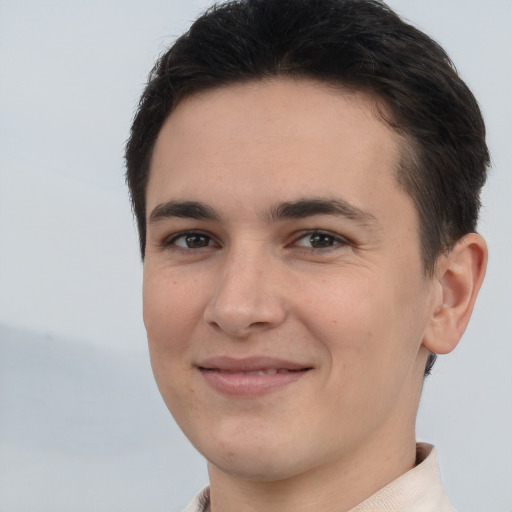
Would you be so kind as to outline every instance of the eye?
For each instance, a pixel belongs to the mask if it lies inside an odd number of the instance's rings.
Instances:
[[[341,236],[332,234],[327,232],[317,231],[313,231],[305,234],[296,240],[295,245],[306,248],[315,249],[327,249],[341,245],[347,245],[348,241]]]
[[[165,243],[165,245],[173,245],[185,249],[198,249],[214,245],[213,239],[209,236],[203,233],[187,232],[174,236]]]

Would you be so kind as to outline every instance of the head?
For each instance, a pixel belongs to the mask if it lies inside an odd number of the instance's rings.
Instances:
[[[228,3],[208,10],[157,62],[140,103],[127,147],[127,175],[145,261],[145,319],[154,371],[164,399],[184,430],[201,451],[226,468],[253,478],[282,477],[343,452],[347,459],[371,437],[375,443],[400,432],[399,423],[413,423],[421,386],[419,375],[434,362],[427,352],[446,352],[453,348],[468,320],[485,265],[483,244],[473,237],[488,158],[482,118],[473,95],[458,76],[445,52],[424,34],[401,20],[381,2],[365,0],[255,0]],[[225,374],[271,364],[293,352],[283,379],[301,378],[293,398],[284,390],[265,396],[266,376],[251,390],[262,399],[225,400],[238,386],[225,382]],[[292,446],[308,432],[317,440],[337,405],[350,424],[339,430],[342,419],[299,462]],[[260,465],[247,465],[276,442],[290,457],[281,465],[263,457]],[[287,420],[290,433],[288,439],[274,437]],[[343,217],[341,236],[332,220]],[[310,418],[300,416],[303,404],[310,408]],[[205,421],[212,424],[212,434],[203,432]]]
[[[401,157],[396,169],[396,179],[413,200],[419,216],[421,252],[426,274],[431,274],[438,256],[452,247],[463,235],[475,231],[480,203],[479,194],[485,180],[489,157],[485,141],[485,126],[477,103],[472,93],[458,75],[450,59],[441,47],[425,34],[403,21],[382,2],[373,0],[275,0],[230,2],[210,9],[159,59],[151,73],[134,121],[126,152],[127,178],[138,227],[141,253],[144,258],[146,238],[146,191],[154,145],[164,122],[181,100],[195,93],[235,83],[259,80],[270,77],[307,77],[349,90],[365,91],[380,100],[382,118],[400,135],[403,142]],[[436,357],[432,354],[426,369],[428,375]]]

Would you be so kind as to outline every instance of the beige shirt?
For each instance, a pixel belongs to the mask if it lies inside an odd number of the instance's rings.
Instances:
[[[436,450],[433,446],[422,443],[417,443],[417,460],[420,461],[418,465],[386,486],[349,512],[455,512],[448,499],[441,481]],[[182,512],[205,512],[209,503],[209,490],[206,486]]]

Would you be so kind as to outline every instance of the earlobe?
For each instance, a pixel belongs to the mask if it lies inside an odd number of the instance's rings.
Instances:
[[[484,278],[487,262],[487,245],[482,236],[476,233],[470,233],[461,238],[449,253],[441,257],[438,263],[436,281],[439,293],[422,345],[433,353],[444,354],[451,352],[457,345],[467,326],[473,310],[474,304]]]

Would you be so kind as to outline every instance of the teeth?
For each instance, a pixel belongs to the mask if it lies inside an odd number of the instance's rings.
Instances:
[[[267,375],[284,374],[301,371],[302,370],[282,369],[271,368],[269,369],[262,369],[251,371],[239,371],[219,370],[215,370],[221,373],[232,374],[242,375],[259,376]]]
[[[223,370],[220,372],[225,373],[231,373],[241,375],[259,376],[281,374],[287,373],[291,370],[283,369],[278,369],[273,368],[269,369],[263,369],[251,371],[241,372],[232,372]]]
[[[278,369],[261,369],[261,370],[245,372],[240,372],[241,374],[246,375],[274,375],[278,373]]]

